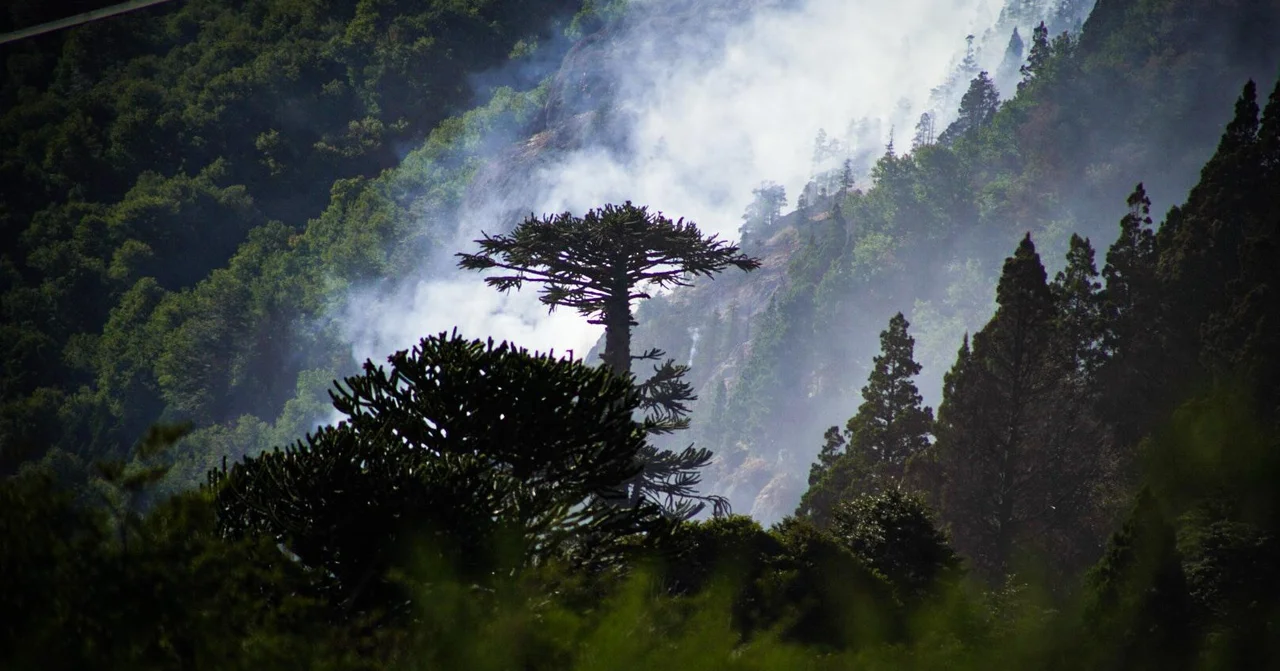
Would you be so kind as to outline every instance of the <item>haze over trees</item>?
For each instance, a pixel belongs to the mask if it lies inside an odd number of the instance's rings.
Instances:
[[[1280,42],[1280,15],[1270,3],[1100,2],[1077,35],[1035,27],[1017,91],[1001,102],[970,48],[955,80],[969,91],[948,131],[901,152],[890,145],[865,167],[846,156],[796,214],[775,198],[751,253],[633,203],[519,221],[468,250],[440,249],[480,161],[519,161],[485,152],[491,126],[553,135],[586,116],[557,117],[539,65],[526,90],[494,89],[473,109],[456,85],[474,67],[538,51],[521,32],[550,5],[194,1],[117,25],[87,28],[7,51],[0,172],[18,186],[0,196],[0,285],[5,368],[0,373],[0,612],[0,664],[7,668],[200,668],[735,669],[856,668],[1255,669],[1280,663],[1280,299]],[[602,366],[446,332],[349,371],[335,301],[354,283],[404,271],[433,251],[455,253],[500,291],[538,283],[544,305],[574,309],[606,326]],[[641,7],[588,4],[564,27],[578,47],[626,38]],[[776,523],[696,507],[724,495],[785,506]],[[322,106],[314,136],[287,124],[289,100]],[[679,453],[661,447],[686,421],[694,447]],[[37,5],[16,5],[3,21],[41,15]],[[659,361],[653,378],[632,375],[635,360]],[[1176,206],[1152,215],[1156,184]],[[811,476],[785,491],[791,463]],[[1203,111],[1227,87],[1234,102]],[[1266,81],[1239,75],[1261,62]],[[696,11],[743,9],[732,0]]]

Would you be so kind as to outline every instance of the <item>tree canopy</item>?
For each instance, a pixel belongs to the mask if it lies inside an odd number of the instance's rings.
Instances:
[[[628,201],[621,205],[605,205],[578,217],[568,213],[528,218],[510,233],[479,239],[480,253],[458,253],[460,267],[475,270],[495,269],[509,273],[486,277],[485,282],[501,291],[518,289],[526,282],[543,285],[540,300],[551,308],[566,306],[606,327],[606,345],[602,357],[606,365],[621,373],[631,370],[630,329],[634,325],[630,305],[634,299],[650,298],[652,290],[691,285],[692,276],[710,277],[732,266],[747,271],[757,268],[760,261],[739,253],[739,248],[713,236],[704,236],[693,222],[673,220]]]

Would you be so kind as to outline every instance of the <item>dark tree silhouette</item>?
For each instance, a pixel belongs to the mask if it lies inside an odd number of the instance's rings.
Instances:
[[[330,601],[354,613],[369,605],[405,601],[387,575],[408,542],[423,536],[433,539],[429,549],[469,579],[482,580],[496,571],[571,552],[590,564],[610,559],[611,540],[663,525],[656,506],[647,503],[625,508],[610,503],[637,471],[636,456],[645,444],[647,432],[633,417],[642,400],[628,380],[609,371],[501,345],[463,339],[456,333],[423,339],[414,349],[389,356],[390,371],[366,361],[363,375],[348,378],[330,395],[347,419],[283,450],[277,449],[210,473],[221,534],[233,538],[262,534],[282,544],[306,566],[333,576]]]
[[[488,236],[476,241],[482,248],[477,254],[460,253],[460,267],[475,270],[499,269],[511,272],[486,278],[486,283],[502,291],[519,288],[526,282],[544,284],[541,301],[551,307],[570,307],[605,327],[604,363],[621,374],[630,371],[630,330],[634,324],[630,301],[650,297],[649,290],[691,285],[690,276],[711,276],[733,266],[748,272],[760,266],[759,260],[738,253],[740,248],[701,233],[693,222],[675,221],[627,201],[622,205],[607,205],[577,217],[567,212],[540,218],[529,217],[509,235]]]
[[[526,282],[544,285],[540,300],[551,308],[570,307],[605,327],[605,347],[602,357],[606,366],[620,374],[629,374],[633,360],[659,360],[666,354],[656,348],[636,356],[631,354],[632,300],[648,298],[654,289],[691,285],[692,276],[711,276],[733,266],[749,272],[761,264],[715,236],[704,236],[692,221],[674,220],[627,201],[622,205],[607,205],[577,217],[567,212],[538,218],[530,216],[508,235],[487,236],[477,241],[482,250],[475,254],[460,253],[460,268],[509,271],[485,279],[488,284],[502,291],[520,288]],[[698,495],[696,487],[701,478],[696,472],[710,462],[711,452],[691,446],[678,453],[646,446],[640,457],[643,468],[628,485],[625,500],[634,506],[646,498],[662,503],[670,515],[686,518],[698,513],[710,501],[718,514],[729,509],[723,497]],[[683,376],[688,369],[669,360],[655,368],[655,375],[638,385],[653,433],[666,433],[688,427],[686,403],[697,399]]]

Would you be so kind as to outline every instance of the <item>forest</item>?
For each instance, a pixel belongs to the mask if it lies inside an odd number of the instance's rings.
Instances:
[[[555,161],[584,150],[626,154],[638,88],[611,79],[617,64],[646,58],[654,34],[671,47],[654,60],[715,52],[755,15],[808,11],[801,1],[180,0],[0,46],[0,348],[0,610],[0,666],[15,669],[1255,669],[1280,667],[1280,177],[1280,6],[1272,0],[1100,0],[1092,6],[1010,0],[987,35],[968,44],[906,132],[818,134],[812,169],[791,208],[783,185],[761,182],[731,236],[640,200],[602,201],[570,212],[531,211]],[[457,325],[363,357],[353,335],[376,320],[368,295],[394,304],[432,272],[593,325],[602,337],[592,352],[539,351]],[[112,3],[17,1],[0,14],[3,33]],[[483,232],[461,224],[483,213]]]

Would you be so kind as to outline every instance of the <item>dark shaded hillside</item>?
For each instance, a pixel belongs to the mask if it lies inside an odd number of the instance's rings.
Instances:
[[[335,364],[313,322],[334,278],[368,277],[377,273],[337,247],[367,248],[358,254],[378,254],[388,240],[347,229],[308,234],[308,221],[359,183],[403,162],[442,123],[494,95],[493,77],[478,91],[471,77],[522,60],[523,79],[543,77],[567,45],[561,34],[579,6],[573,2],[380,3],[364,1],[226,2],[198,0],[155,7],[1,47],[7,70],[0,88],[0,236],[5,242],[0,260],[0,348],[6,355],[0,377],[0,450],[4,471],[53,442],[81,455],[119,454],[160,414],[207,423],[233,420],[245,412],[273,418],[293,392],[300,371]],[[17,3],[8,8],[14,24],[50,18],[44,3]]]
[[[100,461],[92,488],[60,488],[55,461],[0,479],[0,607],[25,615],[0,625],[0,658],[8,668],[124,668],[527,669],[600,668],[768,671],[787,669],[1174,669],[1202,671],[1274,667],[1279,658],[1280,529],[1280,382],[1274,324],[1280,303],[1270,297],[1280,278],[1272,259],[1280,241],[1280,79],[1265,100],[1253,81],[1242,88],[1229,123],[1189,197],[1157,226],[1141,185],[1134,189],[1100,271],[1087,241],[1073,237],[1066,271],[1050,280],[1030,234],[1002,262],[995,315],[959,348],[938,416],[916,412],[903,453],[880,451],[898,419],[879,425],[880,406],[920,409],[914,387],[896,386],[915,375],[907,320],[892,319],[848,441],[824,452],[819,487],[852,459],[868,467],[822,518],[806,513],[766,528],[744,516],[680,522],[650,505],[618,506],[615,489],[633,475],[649,429],[636,419],[643,399],[634,380],[605,367],[441,333],[333,385],[335,406],[346,419],[285,448],[242,458],[209,473],[208,487],[142,506],[167,468],[165,455],[185,429],[156,426],[126,461]],[[1136,426],[1142,444],[1113,443],[1133,468],[1116,499],[1059,506],[1098,447],[1091,430],[1099,418],[1106,427]],[[1075,533],[1098,503],[1117,510],[1095,539]],[[1038,548],[1058,551],[1039,567],[1011,561]],[[1012,467],[1030,486],[1008,490],[994,471]],[[1000,498],[1010,490],[1020,499],[1009,511]],[[1122,402],[1130,414],[1098,417]]]

